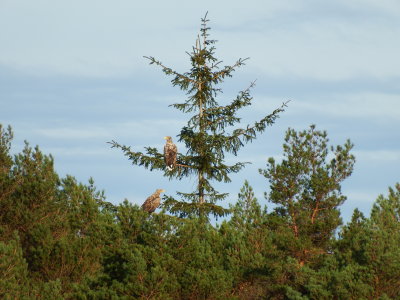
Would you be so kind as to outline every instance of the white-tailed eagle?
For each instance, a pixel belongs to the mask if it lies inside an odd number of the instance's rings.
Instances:
[[[168,170],[170,171],[173,170],[176,165],[177,155],[178,152],[177,147],[172,141],[172,138],[169,136],[164,137],[164,138],[166,141],[166,143],[164,147],[164,160]]]
[[[157,189],[153,194],[146,199],[142,206],[142,209],[150,213],[154,212],[158,206],[159,206],[161,201],[160,194],[161,193],[165,192],[165,190],[161,189]]]

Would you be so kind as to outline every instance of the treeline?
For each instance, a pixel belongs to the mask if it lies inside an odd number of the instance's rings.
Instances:
[[[400,299],[400,184],[389,190],[388,196],[380,196],[376,201],[368,218],[356,209],[349,224],[341,225],[339,207],[346,198],[340,194],[340,182],[350,174],[354,158],[350,153],[350,142],[332,149],[328,148],[326,133],[311,129],[300,132],[289,130],[284,143],[284,158],[282,162],[269,161],[265,170],[259,170],[269,182],[268,200],[276,204],[276,209],[268,210],[256,199],[248,181],[242,187],[229,217],[218,226],[213,226],[206,219],[195,217],[181,218],[162,212],[149,214],[127,201],[117,205],[108,204],[103,194],[94,187],[92,179],[86,186],[70,176],[61,179],[54,170],[52,157],[27,144],[21,153],[11,157],[10,150],[13,135],[11,129],[0,128],[0,299]]]

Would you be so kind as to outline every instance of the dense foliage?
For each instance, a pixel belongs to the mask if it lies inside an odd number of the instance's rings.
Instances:
[[[261,171],[271,184],[267,199],[277,204],[269,213],[256,198],[249,183],[245,182],[238,195],[237,202],[230,206],[231,216],[219,225],[214,226],[197,218],[184,219],[162,213],[149,214],[127,201],[115,206],[105,201],[103,194],[94,187],[91,179],[88,185],[78,183],[71,175],[61,179],[54,170],[52,157],[42,153],[38,147],[32,148],[27,144],[22,152],[12,157],[9,153],[13,136],[11,129],[0,127],[0,298],[5,299],[399,299],[400,292],[400,185],[389,189],[389,195],[378,197],[368,219],[356,209],[351,221],[342,227],[338,207],[346,199],[340,193],[340,182],[351,173],[354,157],[350,154],[351,142],[331,149],[333,154],[329,154],[326,133],[318,131],[313,127],[300,133],[289,128],[284,146],[284,159],[279,163],[270,158],[265,170]]]

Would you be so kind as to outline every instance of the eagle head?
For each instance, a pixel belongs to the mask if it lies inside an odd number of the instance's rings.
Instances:
[[[168,142],[172,142],[172,140],[171,136],[165,136],[164,139]]]

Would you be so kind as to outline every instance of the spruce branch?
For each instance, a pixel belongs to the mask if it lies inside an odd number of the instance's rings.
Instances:
[[[231,125],[231,126],[240,121],[240,117],[235,117],[236,112],[240,109],[247,106],[251,105],[252,98],[250,95],[250,91],[255,85],[256,81],[252,81],[249,87],[244,90],[240,91],[236,97],[230,104],[225,106],[211,107],[207,108],[204,113],[208,119],[208,126],[212,129],[224,129],[226,124]],[[216,115],[217,118],[213,119]]]
[[[225,77],[232,77],[231,73],[235,71],[237,68],[242,66],[246,64],[244,62],[249,59],[251,59],[248,57],[244,59],[241,59],[241,58],[236,61],[234,65],[229,66],[225,66],[221,71],[215,72],[211,80],[215,83],[221,82]]]
[[[149,60],[150,60],[150,65],[153,64],[155,64],[161,67],[163,71],[166,75],[175,75],[176,77],[177,78],[173,80],[181,79],[183,81],[188,81],[194,84],[197,84],[197,82],[183,74],[181,74],[164,65],[161,61],[156,60],[154,57],[150,56],[142,56],[145,58]]]
[[[154,169],[165,170],[165,166],[163,154],[159,153],[156,148],[149,147],[145,147],[147,155],[146,155],[141,152],[136,152],[132,151],[130,146],[121,145],[113,140],[107,143],[112,144],[111,148],[117,148],[121,149],[124,153],[124,155],[128,157],[128,159],[132,161],[132,164],[143,166],[147,169],[154,170]]]
[[[291,101],[290,100],[288,101],[283,103],[280,107],[276,109],[270,114],[266,116],[259,121],[255,122],[253,126],[249,127],[248,125],[246,129],[235,129],[232,134],[230,138],[233,139],[237,139],[241,137],[243,137],[243,138],[246,143],[251,141],[256,138],[256,133],[258,132],[262,133],[265,129],[268,126],[274,124],[274,123],[278,117],[279,119],[279,113],[283,112],[286,110],[283,108],[287,107],[287,103]]]
[[[232,211],[229,209],[227,209],[215,204],[206,202],[203,203],[193,202],[188,203],[188,202],[176,200],[176,199],[170,196],[164,196],[163,201],[162,208],[167,210],[171,213],[180,217],[181,218],[201,216],[206,217],[211,214],[215,217],[223,217],[229,214]]]

